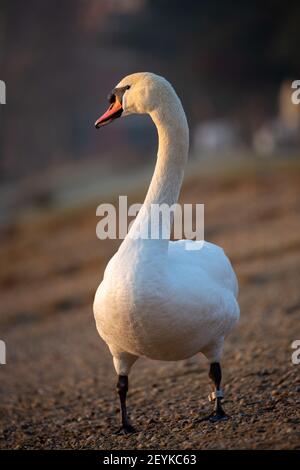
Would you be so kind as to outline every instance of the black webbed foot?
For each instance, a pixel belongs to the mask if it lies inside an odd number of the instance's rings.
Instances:
[[[206,422],[208,421],[212,423],[216,423],[222,421],[226,421],[230,419],[230,416],[226,414],[224,410],[223,409],[221,410],[214,410],[213,412],[206,416],[197,420],[198,424],[200,422]]]
[[[123,425],[114,433],[117,435],[127,435],[132,434],[136,432],[136,430],[132,425],[128,424],[124,425]]]
[[[226,420],[230,419],[230,416],[225,413],[223,409],[222,411],[215,411],[210,414],[205,420],[207,420],[211,422],[212,423],[214,423],[222,421],[226,421]]]

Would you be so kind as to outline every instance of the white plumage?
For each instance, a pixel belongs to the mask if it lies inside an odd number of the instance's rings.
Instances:
[[[203,352],[211,363],[219,362],[225,337],[235,325],[239,317],[239,307],[237,301],[238,287],[236,277],[231,265],[222,248],[205,241],[201,250],[185,250],[185,244],[196,242],[183,240],[174,242],[162,239],[154,240],[133,239],[138,228],[149,225],[151,204],[172,204],[177,202],[188,152],[188,126],[181,103],[172,87],[164,78],[148,73],[138,73],[124,78],[115,88],[130,87],[124,94],[122,100],[123,115],[135,113],[149,113],[157,128],[159,141],[158,156],[154,174],[143,206],[127,236],[105,270],[104,278],[96,293],[94,304],[94,311],[98,332],[110,348],[117,374],[127,376],[132,365],[138,357],[143,356],[153,359],[172,361],[188,358],[199,352]]]

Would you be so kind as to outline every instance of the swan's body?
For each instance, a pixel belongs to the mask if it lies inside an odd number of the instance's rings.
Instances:
[[[230,332],[238,317],[238,307],[235,296],[237,292],[236,280],[230,264],[222,249],[207,242],[200,251],[186,251],[185,241],[169,242],[168,252],[163,256],[155,251],[155,247],[150,247],[149,252],[143,253],[147,240],[131,240],[130,246],[120,250],[111,260],[106,270],[104,278],[97,292],[95,300],[95,316],[99,333],[109,346],[116,361],[118,373],[126,375],[129,371],[122,365],[122,353],[129,353],[137,357],[144,356],[149,358],[168,361],[184,359],[192,356],[201,351],[207,354],[210,360],[219,360],[223,339]]]
[[[123,114],[138,113],[149,113],[157,128],[159,139],[158,157],[154,174],[143,206],[127,236],[105,270],[104,278],[97,291],[94,304],[94,311],[98,332],[108,345],[113,356],[115,368],[119,376],[127,376],[133,363],[140,356],[162,360],[178,360],[190,357],[199,352],[203,352],[211,363],[218,363],[221,357],[223,341],[239,318],[239,307],[236,299],[238,290],[236,277],[228,259],[220,247],[205,241],[201,250],[186,250],[186,240],[173,242],[161,238],[156,240],[135,238],[137,231],[150,224],[150,208],[152,204],[173,204],[177,202],[188,152],[188,128],[185,115],[179,99],[170,84],[164,79],[153,74],[144,73],[131,75],[122,80],[115,90],[122,90],[121,99],[116,98],[109,111],[97,123],[111,121],[110,115],[116,107],[122,105]]]

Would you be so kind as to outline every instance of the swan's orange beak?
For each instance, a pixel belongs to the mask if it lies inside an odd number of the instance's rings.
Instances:
[[[117,98],[116,98],[114,103],[111,104],[106,112],[95,122],[95,126],[97,129],[112,122],[113,120],[121,116],[123,109],[121,104],[118,100]]]

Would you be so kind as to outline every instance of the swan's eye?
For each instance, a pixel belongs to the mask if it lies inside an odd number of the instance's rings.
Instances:
[[[130,85],[129,85],[122,87],[118,87],[114,88],[108,96],[108,100],[111,104],[115,103],[116,99],[121,103],[125,92],[130,88]]]
[[[114,103],[116,99],[116,95],[114,93],[110,93],[108,96],[108,100],[110,104],[113,104]]]

